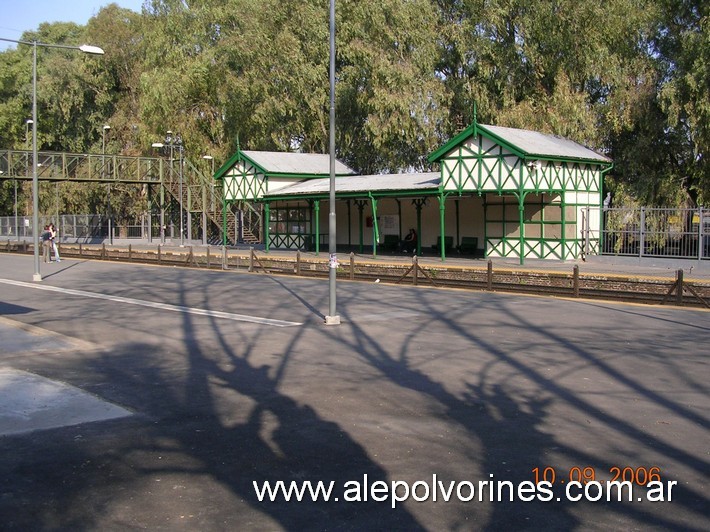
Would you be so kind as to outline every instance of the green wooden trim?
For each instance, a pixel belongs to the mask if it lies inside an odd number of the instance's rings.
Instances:
[[[214,179],[222,179],[238,162],[247,162],[261,174],[267,177],[308,179],[323,178],[328,176],[328,173],[322,173],[315,174],[313,173],[271,172],[256,162],[251,158],[243,153],[239,148],[236,153],[230,158],[218,169],[214,175]],[[348,173],[335,173],[336,176],[342,177],[356,175],[350,172]]]
[[[224,178],[229,170],[238,162],[240,161],[240,153],[238,149],[237,152],[220,167],[213,176],[215,180],[220,180]]]
[[[437,150],[428,156],[427,160],[431,163],[438,162],[445,155],[455,148],[465,140],[474,135],[474,126],[469,126],[462,131],[448,142],[446,143]]]
[[[587,163],[602,166],[613,164],[609,162],[596,159],[575,157],[564,157],[541,153],[527,152],[509,141],[493,133],[484,126],[473,122],[475,123],[465,129],[426,158],[431,163],[438,162],[449,153],[458,147],[471,137],[484,137],[506,148],[517,156],[523,159],[529,158],[557,162],[574,162]]]
[[[440,187],[432,188],[412,190],[403,189],[395,190],[389,190],[380,192],[374,191],[365,193],[364,191],[342,193],[337,191],[337,199],[360,199],[372,197],[381,198],[393,197],[434,196],[440,192]],[[314,194],[270,195],[264,197],[263,201],[283,201],[312,200],[319,199],[326,200],[330,198],[326,191],[321,193]]]

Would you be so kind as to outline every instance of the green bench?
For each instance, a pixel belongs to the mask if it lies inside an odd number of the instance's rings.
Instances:
[[[453,247],[453,236],[445,236],[444,244],[444,248],[446,255],[450,252]],[[434,253],[439,253],[441,249],[441,237],[437,237],[437,243],[431,247]]]
[[[478,255],[478,237],[471,237],[463,236],[457,250],[462,254],[469,254]]]
[[[380,245],[380,249],[384,251],[398,251],[400,243],[400,239],[398,235],[390,234],[385,234],[383,241]]]

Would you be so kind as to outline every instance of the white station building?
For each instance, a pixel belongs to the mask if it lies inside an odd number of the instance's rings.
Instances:
[[[452,252],[481,257],[517,257],[565,260],[599,252],[603,177],[614,165],[609,158],[568,139],[533,131],[480,124],[474,123],[429,156],[429,162],[440,169],[436,172],[377,175],[359,175],[338,160],[335,170],[337,244],[339,249],[362,252],[395,251],[411,227],[417,231],[417,255],[436,253],[443,259]],[[263,240],[266,249],[328,249],[329,155],[238,150],[214,175],[224,188],[225,214],[232,204],[244,201],[262,205],[264,217]]]

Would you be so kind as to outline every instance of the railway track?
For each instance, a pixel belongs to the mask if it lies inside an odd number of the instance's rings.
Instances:
[[[541,295],[545,296],[681,306],[688,307],[710,308],[710,283],[684,282],[681,269],[674,280],[633,276],[624,277],[608,274],[581,275],[576,267],[571,273],[524,270],[493,270],[490,261],[487,268],[454,268],[439,266],[425,266],[415,262],[411,265],[399,263],[379,263],[355,262],[351,255],[350,261],[344,261],[338,271],[338,279],[404,285]],[[100,260],[155,264],[216,270],[228,270],[318,278],[327,278],[329,273],[327,260],[301,259],[299,254],[292,258],[258,255],[253,250],[235,251],[222,248],[201,248],[196,254],[191,247],[166,249],[160,246],[154,248],[110,247],[95,245],[61,245],[61,256],[89,260]],[[33,254],[31,245],[0,241],[0,251]],[[678,293],[679,284],[683,289]]]

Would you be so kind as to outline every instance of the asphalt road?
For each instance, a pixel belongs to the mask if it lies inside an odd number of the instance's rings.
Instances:
[[[77,424],[55,415],[59,426],[0,435],[0,528],[7,530],[277,530],[707,529],[710,516],[710,409],[709,312],[703,311],[363,283],[338,282],[339,327],[321,324],[328,307],[328,283],[324,280],[70,260],[42,266],[43,282],[32,283],[32,256],[1,255],[0,268],[0,368],[9,375],[28,375],[79,391],[130,413]],[[671,501],[648,502],[646,488],[636,487],[631,502],[565,501],[565,487],[583,472],[599,481],[612,480],[618,468],[639,480],[653,473],[672,486]],[[258,501],[254,482],[333,481],[336,501]],[[538,475],[550,479],[555,471],[553,500],[524,501],[516,486]],[[419,483],[408,502],[374,501],[395,481]],[[515,501],[490,501],[489,481],[513,483]],[[17,392],[0,384],[0,418],[15,415]],[[61,400],[46,396],[45,406],[66,410]],[[434,502],[430,486],[443,487]]]

